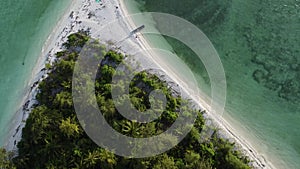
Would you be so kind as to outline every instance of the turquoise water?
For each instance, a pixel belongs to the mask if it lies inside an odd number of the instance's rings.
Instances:
[[[45,41],[59,19],[71,1],[67,0],[60,1],[60,0],[52,1],[54,0],[10,0],[8,1],[0,1],[0,78],[0,105],[1,109],[0,116],[0,146],[2,146],[7,136],[8,131],[14,126],[12,118],[20,108],[22,99],[29,89],[28,83],[32,74],[32,71],[36,63]]]
[[[227,99],[224,117],[241,133],[243,138],[250,141],[257,151],[262,154],[278,168],[299,168],[300,164],[300,105],[300,60],[299,56],[300,52],[300,1],[294,0],[217,0],[191,0],[187,1],[177,0],[136,0],[136,2],[132,1],[126,1],[129,9],[133,13],[145,10],[150,11],[171,13],[189,20],[197,26],[207,35],[214,45],[218,52],[222,61],[225,71],[228,85],[227,94]],[[191,52],[186,49],[178,48],[178,43],[169,38],[168,41],[172,45],[174,49],[191,67],[199,77],[199,81],[202,90],[209,94],[209,80],[201,62],[196,63]],[[147,37],[154,44],[159,42],[160,40],[154,37]]]

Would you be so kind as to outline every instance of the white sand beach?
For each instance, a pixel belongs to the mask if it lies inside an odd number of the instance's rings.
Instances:
[[[73,3],[65,14],[61,19],[46,42],[42,51],[37,65],[32,75],[32,79],[30,83],[32,87],[24,101],[24,106],[18,114],[19,123],[11,132],[11,136],[7,141],[6,148],[13,151],[17,149],[16,146],[17,142],[20,141],[22,133],[22,129],[25,125],[25,122],[31,110],[31,106],[36,103],[35,98],[37,91],[37,83],[47,77],[47,72],[44,68],[45,63],[53,63],[55,60],[55,53],[62,49],[62,45],[67,39],[68,35],[82,29],[89,29],[92,37],[98,37],[102,43],[107,43],[111,39],[120,39],[120,37],[112,37],[118,35],[111,32],[115,30],[105,29],[101,31],[102,35],[99,35],[99,30],[103,27],[115,20],[129,15],[124,3],[124,0],[103,0],[99,3],[94,0],[75,0]],[[249,142],[240,137],[238,132],[223,119],[209,112],[207,114],[208,118],[212,119],[221,130],[222,135],[236,142],[237,146],[253,161],[252,164],[255,168],[275,168],[272,164],[268,163],[265,158],[254,149]],[[121,50],[127,54],[135,53],[138,50],[144,50],[151,49],[151,47],[143,35],[139,34],[138,38],[134,37],[128,39],[128,42],[122,44]],[[150,59],[160,67],[176,82],[182,86],[186,86],[184,81],[183,81],[161,64],[163,62],[160,57],[149,53],[151,56],[147,59]],[[199,96],[191,95],[193,100],[202,108],[209,111],[210,100]],[[138,27],[140,25],[135,25],[133,21],[130,20],[126,23],[122,22],[118,22],[119,26],[119,29],[127,29],[123,32],[129,32],[127,31]],[[185,89],[186,94],[190,92]],[[205,96],[202,94],[200,90],[201,96]],[[128,35],[124,35],[125,38]]]

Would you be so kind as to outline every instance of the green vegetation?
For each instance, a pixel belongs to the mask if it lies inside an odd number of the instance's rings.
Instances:
[[[99,147],[89,138],[83,130],[78,121],[73,106],[72,93],[72,74],[77,57],[79,52],[87,41],[88,37],[86,32],[80,32],[69,36],[69,41],[65,44],[66,50],[56,54],[59,58],[52,68],[48,78],[41,82],[39,86],[40,91],[37,97],[39,104],[35,106],[29,117],[23,130],[22,140],[18,143],[19,153],[13,160],[3,151],[0,152],[0,166],[4,164],[4,168],[13,168],[13,164],[18,168],[31,169],[70,168],[91,169],[95,168],[110,169],[114,168],[119,169],[205,169],[219,168],[222,169],[240,169],[249,168],[247,158],[234,149],[234,144],[220,138],[215,134],[205,142],[201,143],[198,141],[201,132],[204,126],[204,119],[201,111],[195,111],[187,107],[183,108],[186,113],[198,113],[198,117],[192,130],[180,144],[167,152],[158,156],[141,159],[131,159],[118,156]],[[178,110],[182,103],[187,102],[174,94],[171,89],[154,75],[148,72],[141,72],[136,75],[133,81],[130,82],[130,92],[129,96],[135,107],[141,111],[148,109],[151,101],[149,97],[149,92],[154,89],[160,89],[166,94],[167,102],[166,109],[160,117],[153,122],[145,124],[129,121],[123,118],[116,109],[113,103],[110,92],[112,87],[116,87],[119,90],[124,90],[120,84],[111,84],[111,76],[115,71],[116,65],[122,62],[125,57],[121,54],[114,51],[108,51],[105,56],[105,62],[100,63],[96,83],[96,96],[99,107],[104,116],[111,126],[121,133],[134,137],[147,137],[158,134],[167,129],[174,121],[177,118]],[[162,108],[158,104],[157,109]]]
[[[12,161],[13,155],[13,154],[14,153],[8,152],[4,149],[0,148],[0,168],[3,169],[15,169],[16,167],[14,165]]]

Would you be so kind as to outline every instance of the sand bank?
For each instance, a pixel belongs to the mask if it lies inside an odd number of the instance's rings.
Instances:
[[[45,63],[53,63],[55,60],[55,53],[62,50],[62,45],[67,39],[68,35],[82,29],[90,31],[92,37],[96,37],[100,39],[102,43],[111,44],[110,39],[114,44],[119,43],[112,40],[115,39],[120,39],[120,37],[113,37],[118,35],[112,33],[117,30],[100,30],[104,27],[116,20],[128,15],[128,13],[123,0],[102,0],[102,2],[98,3],[93,0],[76,0],[71,6],[59,22],[46,42],[36,67],[32,75],[32,79],[30,83],[31,88],[27,95],[24,99],[24,103],[19,112],[16,118],[20,121],[16,127],[12,131],[12,135],[8,139],[6,146],[7,150],[17,150],[16,145],[18,141],[20,141],[22,133],[22,129],[25,125],[25,122],[31,110],[32,105],[36,104],[35,97],[38,91],[37,88],[39,80],[40,81],[47,77],[47,71],[44,67]],[[275,168],[270,164],[268,164],[264,158],[255,151],[251,145],[241,138],[239,137],[239,133],[232,128],[225,120],[217,115],[212,114],[208,112],[207,114],[208,118],[212,119],[221,131],[222,135],[235,141],[240,148],[253,162],[253,166],[257,168]],[[151,49],[151,47],[143,35],[139,34],[138,37],[130,37],[118,48],[127,54],[136,53],[137,50],[144,50]],[[159,57],[154,54],[149,53],[149,58],[156,64],[177,83],[181,86],[186,86],[183,81],[161,64],[163,62]],[[210,100],[199,96],[193,96],[191,99],[195,101],[202,109],[209,110]],[[123,29],[127,32],[137,27],[132,20],[128,20],[128,22],[118,22],[119,26],[119,30]],[[129,35],[124,34],[124,38]],[[186,94],[190,91],[185,90]],[[204,95],[200,92],[203,97]]]

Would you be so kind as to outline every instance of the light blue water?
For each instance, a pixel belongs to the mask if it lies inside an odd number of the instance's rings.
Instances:
[[[5,139],[7,139],[7,134],[13,125],[13,118],[15,114],[20,108],[22,99],[29,88],[28,83],[32,73],[32,71],[36,63],[45,41],[56,24],[70,3],[70,0],[21,0],[4,0],[0,2],[0,80],[0,105],[1,109],[0,114],[0,146],[3,146]]]
[[[296,0],[203,0],[191,0],[187,1],[177,0],[136,0],[139,5],[132,0],[128,0],[126,5],[130,9],[131,13],[135,13],[144,10],[170,13],[184,18],[190,21],[197,26],[207,35],[214,45],[219,54],[224,67],[227,79],[227,100],[224,117],[242,133],[242,137],[250,141],[257,151],[265,156],[278,168],[299,168],[300,164],[300,105],[300,61],[299,57],[300,51],[300,2]],[[195,70],[197,75],[202,77],[203,80],[199,80],[201,90],[209,93],[208,89],[207,76],[201,67],[201,63],[196,63],[188,51],[176,51],[182,54],[183,58]],[[148,38],[153,44],[158,43],[159,39],[152,37]],[[176,42],[172,45],[175,50]]]

